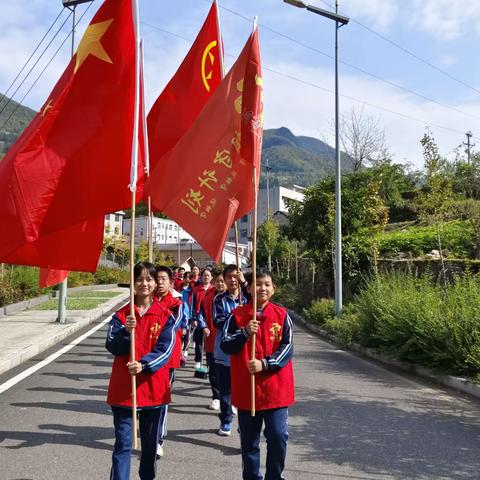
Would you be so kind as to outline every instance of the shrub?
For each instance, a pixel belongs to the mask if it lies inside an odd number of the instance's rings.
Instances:
[[[323,298],[314,300],[308,308],[303,309],[303,315],[306,320],[311,323],[323,326],[328,320],[333,319],[334,315],[334,309],[335,303],[332,299]]]
[[[354,301],[359,330],[356,334],[363,345],[380,349],[399,359],[421,364],[435,369],[454,374],[472,376],[480,373],[480,277],[467,274],[463,277],[458,277],[446,288],[433,284],[429,277],[416,278],[406,274],[378,275],[367,284]]]
[[[401,252],[410,253],[414,256],[420,256],[439,248],[438,243],[436,226],[428,226],[426,227],[411,227],[404,231],[393,231],[385,232],[377,237],[378,241],[379,252],[382,256],[394,254]],[[473,228],[468,222],[462,221],[453,221],[443,226],[440,233],[443,249],[448,250],[449,256],[453,256],[459,258],[472,257],[475,247]]]
[[[129,270],[112,269],[105,267],[98,267],[98,268],[94,275],[94,284],[103,284],[126,283],[130,283],[130,277]]]
[[[356,312],[354,304],[349,304],[344,309],[340,317],[340,318],[333,317],[326,320],[324,327],[326,331],[336,336],[342,344],[347,345],[359,341],[361,328],[358,316]]]

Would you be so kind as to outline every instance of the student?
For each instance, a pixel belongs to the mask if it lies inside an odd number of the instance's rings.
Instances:
[[[212,392],[212,400],[209,409],[214,410],[220,410],[220,396],[217,375],[214,358],[214,346],[217,330],[213,323],[213,303],[214,299],[217,294],[225,292],[226,288],[222,272],[214,274],[214,288],[207,290],[200,313],[202,320],[206,325],[204,342],[209,376],[209,380]]]
[[[112,408],[115,431],[115,443],[113,452],[110,480],[128,480],[130,476],[132,441],[132,399],[131,376],[136,375],[136,389],[141,443],[141,453],[139,475],[141,480],[150,480],[156,477],[156,453],[160,413],[160,407],[170,402],[170,384],[167,370],[163,368],[168,362],[175,343],[175,320],[169,311],[161,306],[155,298],[156,283],[154,266],[147,262],[136,263],[134,270],[134,316],[129,315],[130,305],[123,307],[112,317],[106,339],[106,347],[114,356],[108,391],[107,402]],[[130,358],[130,340],[132,330],[135,330],[135,360]]]
[[[169,310],[175,318],[176,338],[175,345],[170,360],[165,368],[169,369],[170,386],[172,386],[175,378],[175,369],[181,367],[181,362],[182,337],[187,326],[183,308],[183,302],[178,297],[173,295],[172,290],[172,272],[167,266],[160,266],[156,268],[156,278],[157,286],[156,295],[161,306]],[[157,457],[164,456],[164,441],[167,431],[168,404],[161,407],[160,424],[159,438],[157,450]],[[176,294],[181,296],[177,291]]]
[[[179,267],[177,271],[177,275],[178,276],[174,277],[173,283],[173,287],[176,291],[180,292],[183,287],[183,282],[185,271],[184,267]]]
[[[231,355],[232,400],[238,408],[238,419],[240,432],[244,480],[260,480],[264,477],[259,474],[260,460],[259,440],[263,422],[265,426],[264,434],[267,441],[267,456],[265,480],[280,480],[284,469],[286,454],[288,434],[287,428],[288,408],[294,401],[294,384],[292,363],[293,345],[292,323],[286,309],[269,301],[276,290],[272,276],[269,271],[261,271],[257,273],[256,286],[251,285],[251,276],[249,280],[249,291],[256,287],[257,295],[256,316],[255,320],[252,302],[235,310],[226,322],[221,347],[226,353]],[[251,416],[251,402],[250,377],[255,374],[255,400],[256,416]],[[255,359],[250,360],[252,334],[256,334],[255,349]]]
[[[227,290],[215,296],[213,310],[213,324],[217,329],[217,333],[214,344],[214,358],[219,388],[220,398],[220,411],[219,415],[220,423],[218,434],[222,436],[230,436],[233,413],[231,398],[230,373],[230,357],[220,348],[223,332],[223,328],[227,319],[235,308],[247,302],[247,292],[242,290],[242,286],[246,287],[245,277],[235,264],[230,264],[225,267],[223,271],[223,276]]]
[[[208,269],[203,269],[201,276],[201,284],[193,289],[192,302],[192,317],[194,320],[195,329],[193,338],[195,343],[195,368],[198,369],[201,365],[205,331],[206,325],[200,313],[206,293],[213,288],[212,283],[212,272]]]
[[[181,291],[182,299],[184,307],[184,313],[187,323],[187,327],[186,327],[182,345],[181,362],[181,366],[184,367],[187,363],[189,339],[191,334],[192,324],[192,290],[190,284],[192,274],[189,272],[185,272],[183,279],[183,285]]]
[[[200,270],[198,266],[197,265],[193,265],[191,273],[192,273],[191,284],[192,291],[195,287],[201,285],[202,281],[201,282]]]

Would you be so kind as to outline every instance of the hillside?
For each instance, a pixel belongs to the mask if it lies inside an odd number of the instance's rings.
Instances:
[[[0,154],[5,153],[27,126],[36,113],[33,109],[19,105],[16,101],[11,101],[0,115]],[[0,92],[0,111],[5,107],[7,100]],[[17,109],[9,121],[5,124],[6,121],[15,109]]]
[[[266,183],[266,173],[265,166],[268,158],[270,170],[270,180],[272,185],[279,184],[285,186],[290,186],[294,184],[302,186],[309,186],[325,176],[334,174],[335,158],[335,149],[317,138],[302,136],[295,136],[286,126],[275,129],[265,129],[264,134],[262,157],[261,185]],[[12,101],[0,115],[0,157],[11,146],[36,113],[31,109],[20,105],[15,113],[6,125],[2,127],[6,120],[18,104]],[[346,155],[342,155],[343,169],[347,171],[351,170],[351,163]],[[4,98],[0,103],[0,111],[6,102]]]
[[[284,186],[290,186],[294,185],[307,186],[328,175],[333,175],[335,166],[335,149],[317,138],[303,136],[295,136],[287,127],[281,127],[277,129],[265,129],[262,153],[262,173],[261,184],[265,184],[266,164],[268,158],[270,170],[270,179],[273,184],[280,184]],[[352,165],[348,156],[342,153],[343,170],[350,171]]]

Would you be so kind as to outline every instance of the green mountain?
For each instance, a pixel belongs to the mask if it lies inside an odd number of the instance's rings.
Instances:
[[[0,92],[0,156],[5,153],[20,135],[35,115],[35,111],[27,107],[23,106],[12,100],[7,105],[8,98],[4,97]]]
[[[298,185],[303,186],[308,186],[329,175],[333,175],[335,167],[335,149],[319,139],[305,136],[295,136],[287,127],[281,127],[277,129],[265,129],[262,150],[262,169],[261,184],[264,185],[266,181],[266,169],[267,159],[270,170],[270,182],[284,186]],[[351,171],[352,163],[349,157],[342,153],[342,170]]]
[[[270,181],[272,185],[293,186],[293,185],[308,186],[328,175],[333,175],[335,166],[335,149],[317,138],[302,136],[295,136],[286,126],[275,129],[265,129],[264,134],[262,153],[262,162],[261,181],[262,187],[266,182],[266,164],[268,159],[270,171]],[[11,101],[0,115],[0,158],[15,141],[37,112]],[[351,171],[351,162],[348,156],[342,153],[342,164],[345,171]],[[4,107],[7,100],[0,95],[0,112]],[[10,116],[11,118],[5,123]]]

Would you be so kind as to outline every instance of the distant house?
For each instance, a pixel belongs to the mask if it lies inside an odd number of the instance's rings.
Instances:
[[[268,211],[271,217],[277,219],[281,225],[288,223],[288,210],[287,201],[294,201],[303,203],[304,199],[304,188],[296,186],[292,189],[279,186],[274,186],[269,189],[269,196],[267,202],[267,188],[259,189],[257,219],[258,225],[262,224],[267,218]],[[238,220],[239,242],[241,243],[248,244],[252,236],[252,211]],[[235,238],[233,227],[229,234],[229,241],[233,242]]]
[[[104,236],[119,236],[124,234],[123,227],[125,212],[121,211],[117,211],[117,212],[105,215],[104,230]]]

